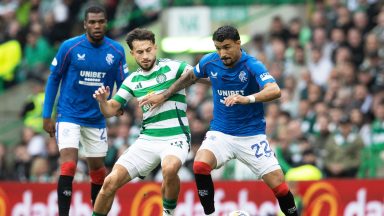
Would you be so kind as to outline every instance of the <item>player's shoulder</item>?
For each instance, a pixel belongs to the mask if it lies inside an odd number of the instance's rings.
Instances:
[[[267,70],[265,65],[258,59],[257,58],[250,55],[246,54],[247,55],[244,62],[245,62],[247,66],[254,70],[263,70],[263,71]]]
[[[160,58],[158,59],[157,59],[159,66],[167,66],[165,65],[172,66],[178,66],[183,63],[186,63],[183,61],[173,59],[165,58]]]
[[[200,59],[200,62],[210,62],[219,61],[220,59],[219,54],[218,56],[217,52],[214,52],[206,54]]]
[[[76,36],[68,39],[64,41],[63,42],[61,45],[62,48],[64,48],[68,49],[72,47],[77,45],[86,40],[86,38],[82,35],[78,35],[80,36]]]
[[[117,51],[122,55],[124,54],[124,49],[120,42],[117,41],[110,38],[106,36],[104,38],[106,44],[113,48]]]

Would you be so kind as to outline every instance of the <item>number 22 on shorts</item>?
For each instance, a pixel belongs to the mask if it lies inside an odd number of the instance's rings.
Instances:
[[[272,151],[267,141],[264,140],[259,143],[254,144],[250,147],[254,150],[255,150],[255,154],[256,158],[259,158],[264,155],[267,157],[270,157],[272,155]]]

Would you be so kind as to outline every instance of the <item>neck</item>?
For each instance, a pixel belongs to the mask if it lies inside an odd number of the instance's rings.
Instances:
[[[99,45],[103,43],[104,37],[100,40],[96,41],[93,39],[87,34],[86,35],[86,36],[88,40],[91,44]]]

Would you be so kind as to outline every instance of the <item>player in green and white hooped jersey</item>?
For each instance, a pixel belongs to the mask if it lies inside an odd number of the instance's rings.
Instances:
[[[139,176],[147,176],[160,162],[162,167],[163,181],[162,185],[163,209],[163,215],[172,215],[176,207],[178,195],[180,188],[180,181],[177,173],[186,159],[190,148],[190,132],[186,115],[186,111],[187,107],[185,93],[184,89],[168,99],[163,105],[150,111],[150,105],[142,107],[143,115],[143,124],[141,133],[138,139],[118,160],[114,166],[112,171],[106,178],[95,203],[93,215],[105,215],[110,211],[114,196],[117,190],[132,179]],[[127,34],[126,41],[131,50],[131,53],[140,67],[137,71],[132,73],[123,83],[118,91],[111,100],[106,100],[110,92],[110,88],[102,86],[95,91],[94,98],[99,102],[102,113],[107,117],[111,117],[128,101],[134,97],[140,100],[146,96],[153,93],[160,93],[165,90],[175,82],[185,70],[192,68],[185,63],[167,59],[156,59],[156,48],[154,34],[150,31],[142,29],[135,29]]]

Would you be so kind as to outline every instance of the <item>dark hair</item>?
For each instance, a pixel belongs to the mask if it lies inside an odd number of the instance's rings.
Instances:
[[[129,32],[126,37],[126,42],[131,50],[133,49],[133,47],[132,42],[135,40],[143,41],[144,40],[148,40],[155,44],[155,36],[153,32],[148,30],[139,28],[135,28],[135,29]]]
[[[95,5],[88,7],[85,11],[84,16],[84,20],[87,20],[88,18],[88,14],[91,13],[103,13],[105,17],[106,18],[107,18],[106,16],[106,12],[104,8],[100,6],[96,5]]]
[[[235,27],[229,26],[221,26],[223,27],[219,27],[213,34],[212,39],[215,41],[223,42],[224,40],[229,39],[233,40],[234,41],[240,40],[240,37],[238,31]]]

